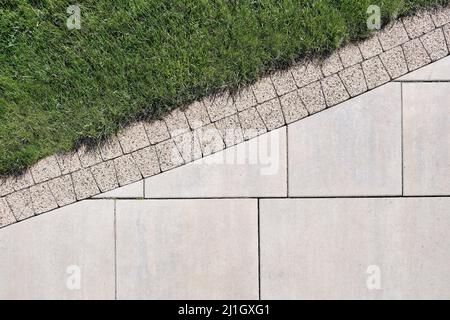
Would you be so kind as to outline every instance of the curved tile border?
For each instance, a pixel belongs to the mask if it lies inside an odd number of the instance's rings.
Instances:
[[[339,50],[324,61],[304,61],[284,71],[277,72],[244,89],[236,97],[226,93],[212,97],[207,97],[184,108],[175,110],[163,120],[133,123],[97,149],[82,147],[75,152],[50,156],[40,161],[20,177],[11,177],[0,179],[0,228],[39,214],[64,206],[172,169],[306,117],[366,92],[448,55],[450,48],[450,6],[438,10],[424,11],[393,23],[363,42],[349,45]]]

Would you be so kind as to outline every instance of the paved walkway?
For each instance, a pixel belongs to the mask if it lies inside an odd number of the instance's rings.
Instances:
[[[373,299],[450,298],[450,57],[424,68],[330,109],[173,170],[15,224],[0,230],[0,298],[125,299],[281,299],[340,298]]]

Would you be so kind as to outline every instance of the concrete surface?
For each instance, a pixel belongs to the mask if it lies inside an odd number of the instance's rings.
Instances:
[[[47,158],[21,176],[0,178],[0,298],[9,299],[204,299],[312,299],[415,299],[448,298],[450,294],[450,211],[450,176],[449,57],[367,93],[368,88],[399,76],[446,54],[442,33],[450,45],[450,9],[429,13],[436,28],[431,29],[430,17],[423,13],[350,48],[344,49],[332,57],[325,64],[315,61],[305,61],[281,74],[267,77],[228,100],[203,100],[162,120],[135,125],[97,150],[82,148],[76,153]],[[104,193],[100,192],[136,180],[140,181]],[[358,96],[328,109],[349,96]]]
[[[403,85],[404,149],[404,187],[406,195],[450,195],[450,83],[408,83]]]
[[[257,200],[155,200],[127,201],[117,202],[117,299],[258,299],[258,251]]]
[[[114,249],[114,201],[102,200],[80,202],[38,217],[34,219],[30,219],[1,230],[0,235],[0,299],[114,299],[114,262],[115,258]]]
[[[286,196],[287,190],[286,177],[287,173],[286,164],[286,128],[283,128],[227,149],[224,151],[196,161],[187,165],[145,180],[145,198],[199,198],[222,197],[249,197]]]

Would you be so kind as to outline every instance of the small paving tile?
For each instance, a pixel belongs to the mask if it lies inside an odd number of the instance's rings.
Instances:
[[[187,132],[191,130],[189,126],[188,121],[183,111],[182,111],[178,109],[174,109],[167,115],[166,115],[164,119],[167,125],[169,132],[173,138],[174,137]]]
[[[275,73],[271,75],[271,78],[275,88],[278,95],[282,95],[297,89],[297,87],[294,79],[290,70],[283,70]]]
[[[233,114],[237,113],[232,96],[228,93],[221,93],[211,97],[205,98],[204,101],[206,107],[211,120],[213,122]]]
[[[192,129],[196,129],[202,126],[209,124],[211,121],[203,101],[196,101],[192,103],[184,110],[184,111],[189,124]]]
[[[30,170],[28,170],[23,173],[19,175],[12,178],[11,183],[15,191],[18,191],[29,187],[33,185],[34,183],[32,175]]]
[[[10,177],[0,177],[0,197],[2,197],[8,194],[13,192],[14,190],[12,182],[13,179]]]
[[[342,70],[343,66],[339,56],[338,52],[335,52],[332,54],[324,60],[321,67],[323,75],[326,77],[336,73]]]
[[[118,158],[114,159],[114,166],[116,170],[117,178],[120,186],[124,186],[142,179],[142,176],[140,172],[136,163],[131,155],[125,155]]]
[[[144,197],[144,185],[143,180],[126,185],[122,187],[117,188],[107,192],[94,196],[93,199],[129,199],[131,198],[136,199],[140,199]],[[140,149],[143,150],[145,149]]]
[[[121,156],[123,154],[121,146],[117,136],[113,136],[101,144],[100,148],[100,152],[101,156],[104,161],[110,160],[117,157]]]
[[[242,142],[244,139],[242,129],[237,115],[232,115],[232,116],[219,120],[215,124],[225,143],[226,147],[229,147]]]
[[[127,154],[150,145],[144,126],[142,122],[136,122],[128,126],[118,133],[118,138],[122,147],[123,153]]]
[[[207,125],[196,130],[194,134],[197,135],[199,141],[203,156],[206,156],[212,154],[225,148],[224,142],[217,128],[212,124]]]
[[[173,139],[177,147],[180,152],[185,163],[191,162],[202,157],[202,152],[198,135],[193,132],[188,132]],[[218,121],[222,121],[222,119]]]
[[[289,156],[289,196],[323,197],[332,196],[400,195],[402,189],[401,160],[401,91],[399,83],[390,83],[345,102],[338,108],[333,108],[288,126]]]
[[[421,40],[424,46],[432,61],[438,60],[448,55],[449,51],[447,45],[442,29],[437,29],[428,33],[421,37]]]
[[[450,50],[450,24],[444,26],[443,30],[448,47],[449,52]]]
[[[323,78],[322,72],[318,62],[316,61],[305,61],[294,66],[290,69],[298,87],[300,88]]]
[[[267,128],[270,131],[280,127],[284,125],[285,123],[281,107],[280,102],[277,97],[273,99],[268,101],[257,106],[256,108]]]
[[[341,71],[339,74],[347,90],[352,97],[356,96],[363,93],[367,91],[367,86],[363,71],[361,66],[362,65],[358,64]]]
[[[147,177],[152,176],[161,172],[159,165],[158,157],[157,156],[155,146],[151,146],[137,151],[132,154],[132,155],[143,177]]]
[[[369,90],[374,88],[390,81],[390,77],[383,64],[379,57],[375,57],[370,59],[363,62],[362,66],[367,83]]]
[[[160,175],[145,179],[145,198],[195,198],[228,197],[278,197],[287,195],[287,163],[286,128],[283,127],[262,135],[258,137],[231,147],[207,157],[203,158]]]
[[[257,200],[242,200],[148,200],[144,201],[128,200],[118,200],[116,209],[117,225],[117,299],[258,299],[258,263]],[[142,257],[144,251],[148,259]]]
[[[251,108],[243,111],[238,114],[239,118],[242,128],[243,132],[244,140],[248,140],[268,131],[263,121],[255,108]]]
[[[77,200],[82,200],[93,196],[101,192],[100,191],[92,174],[90,169],[82,169],[71,174],[75,192]]]
[[[330,107],[342,102],[350,98],[350,97],[338,75],[334,75],[323,79],[321,82],[326,103]]]
[[[269,76],[268,75],[267,77],[260,79],[254,84],[251,86],[254,94],[258,103],[262,103],[271,99],[275,98],[277,95],[273,84]]]
[[[364,58],[364,59],[368,59],[378,55],[382,53],[383,51],[378,38],[377,36],[372,36],[372,37],[365,40],[359,43],[358,44],[358,48],[359,47]]]
[[[436,27],[440,27],[444,25],[445,24],[450,23],[450,6],[445,7],[441,8],[435,10],[431,12],[432,19],[436,26]]]
[[[57,203],[54,197],[48,184],[46,183],[42,183],[31,187],[30,192],[31,197],[35,214],[40,214],[54,209],[58,207]]]
[[[404,147],[404,195],[450,195],[450,119],[449,115],[450,83],[403,83]]]
[[[102,159],[98,149],[90,146],[83,145],[78,149],[77,153],[78,151],[79,158],[83,167],[86,168],[102,162]]]
[[[408,67],[409,71],[412,71],[417,69],[430,63],[431,61],[427,53],[420,40],[421,39],[415,39],[408,42],[403,45],[403,48]]]
[[[450,56],[447,57],[423,67],[417,70],[407,74],[398,79],[400,81],[450,81]]]
[[[148,138],[151,144],[155,144],[166,140],[170,138],[170,135],[166,125],[164,121],[160,120],[150,120],[152,121],[148,121],[144,122],[144,127],[147,133]]]
[[[6,197],[7,202],[11,210],[17,221],[21,221],[34,215],[34,210],[29,189],[26,189],[21,191],[15,192],[7,196]]]
[[[417,13],[417,14],[403,18],[403,23],[408,34],[411,39],[416,38],[434,29],[435,27],[432,19],[429,13],[425,11],[421,11]]]
[[[7,203],[5,198],[0,198],[0,228],[16,222],[16,220],[10,209],[8,204]]]
[[[113,161],[109,160],[110,161],[103,162],[92,167],[91,166],[91,171],[94,177],[101,192],[105,192],[113,189],[118,187],[119,185],[117,180],[116,173]]]
[[[408,35],[401,21],[397,20],[387,25],[384,29],[379,32],[378,37],[383,48],[386,51],[392,48],[407,42],[409,39]]]
[[[0,261],[0,300],[91,300],[114,299],[115,286],[114,267],[114,202],[105,200],[81,202],[35,218],[1,229],[0,238],[2,257]],[[78,278],[82,281],[79,290],[76,285]]]
[[[363,58],[359,48],[358,45],[352,44],[348,44],[341,48],[338,53],[341,59],[342,63],[345,68],[352,66],[359,63],[363,61]]]
[[[167,140],[156,145],[156,149],[158,157],[160,163],[160,167],[163,172],[168,170],[179,166],[183,164],[184,162],[173,140]]]
[[[298,91],[295,91],[280,97],[280,102],[286,123],[291,123],[298,120],[308,116],[308,111],[307,109],[301,100]]]
[[[76,151],[71,151],[63,154],[58,154],[56,155],[56,159],[58,163],[62,174],[67,174],[78,170],[82,168],[81,162]]]
[[[380,56],[380,60],[381,58],[383,64],[386,68],[390,76],[394,79],[399,77],[407,73],[408,69],[406,61],[404,55],[403,50],[401,46],[392,49],[388,51],[384,52]]]
[[[251,87],[247,87],[240,89],[234,96],[235,104],[236,108],[238,111],[242,111],[252,107],[256,106],[257,104],[256,98]]]
[[[303,103],[300,105],[305,107],[301,108],[299,114],[300,118],[289,116],[290,120],[289,123],[304,117],[309,114],[313,114],[320,111],[325,109],[326,107],[325,99],[322,91],[322,87],[320,82],[316,82],[303,87],[298,90],[298,94]],[[295,102],[296,106],[301,106],[297,103],[299,102]],[[295,96],[291,97],[295,99]]]
[[[76,202],[76,197],[71,175],[65,175],[51,180],[47,182],[53,195],[57,203],[60,207]]]
[[[55,156],[50,156],[41,160],[31,168],[31,172],[35,183],[38,183],[46,181],[61,175],[61,171],[58,164]]]

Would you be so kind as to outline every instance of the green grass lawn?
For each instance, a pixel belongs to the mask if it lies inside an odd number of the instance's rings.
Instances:
[[[246,1],[232,0],[80,0],[76,1],[54,0],[0,0],[0,174],[15,173],[50,154],[71,149],[82,141],[97,142],[115,132],[127,123],[141,117],[157,117],[171,109],[210,93],[225,89],[235,89],[253,81],[266,72],[287,66],[305,55],[318,55],[332,51],[344,43],[368,36],[366,11],[369,5],[376,4],[382,8],[383,21],[412,11],[420,6],[439,5],[449,1],[427,0],[402,1],[398,0],[250,0]],[[81,30],[66,28],[67,6],[79,3],[81,10]]]

